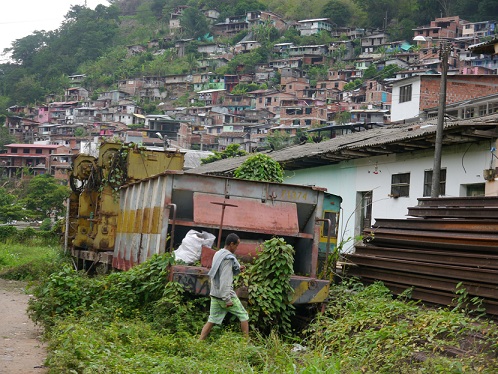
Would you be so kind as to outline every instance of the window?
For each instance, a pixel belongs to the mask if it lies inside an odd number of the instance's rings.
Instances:
[[[30,153],[30,149],[28,148],[23,148],[23,154],[29,154]]]
[[[423,195],[424,197],[431,196],[432,182],[433,171],[432,170],[428,170],[424,172],[424,186]],[[446,173],[446,169],[441,169],[440,174],[440,195],[445,195]]]
[[[466,188],[466,195],[464,196],[485,196],[485,184],[483,183],[478,183],[480,184],[475,184],[463,185],[464,188]]]
[[[410,173],[401,173],[399,174],[393,174],[392,176],[391,189],[391,193],[392,197],[409,197],[410,177]]]
[[[401,86],[400,88],[399,99],[399,103],[401,103],[411,101],[412,97],[412,86],[411,84],[409,85]]]
[[[312,112],[312,108],[308,108],[310,107],[306,108],[305,109],[305,113],[307,114],[311,114]]]
[[[17,148],[11,148],[11,153],[17,153]]]
[[[42,154],[42,149],[36,149],[36,154]]]
[[[471,118],[475,116],[475,108],[468,108],[465,110],[464,117],[465,118]]]
[[[324,219],[329,219],[331,224],[330,232],[331,236],[331,238],[335,237],[337,232],[337,213],[332,211],[324,211],[323,218]],[[322,224],[321,236],[321,240],[327,240],[328,228],[329,230],[328,225],[329,227],[328,221],[324,221]]]

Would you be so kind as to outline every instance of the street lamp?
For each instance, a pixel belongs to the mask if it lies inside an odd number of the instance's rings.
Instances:
[[[450,49],[450,47],[445,39],[440,41],[439,52],[441,63],[441,71],[440,90],[438,111],[438,115],[435,144],[434,161],[431,186],[431,198],[439,197],[440,193],[441,158],[442,154],[442,148],[444,124],[444,117],[446,102],[447,79],[448,65],[448,60]],[[414,38],[415,41],[427,41],[433,38],[420,36]]]

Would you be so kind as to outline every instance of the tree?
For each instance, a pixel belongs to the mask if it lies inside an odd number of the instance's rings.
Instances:
[[[32,178],[29,182],[25,192],[25,196],[22,200],[26,208],[31,211],[33,218],[40,220],[49,217],[54,212],[59,215],[63,210],[65,200],[69,195],[70,191],[68,187],[61,185],[54,177],[49,174],[41,174]]]
[[[9,130],[5,127],[1,126],[0,129],[0,150],[6,150],[5,145],[13,143],[17,142],[16,141],[15,137],[9,133]]]
[[[272,150],[279,150],[288,146],[290,142],[290,136],[287,132],[283,131],[280,131],[276,130],[266,137],[266,141],[269,145]]]
[[[37,101],[43,99],[44,94],[44,90],[40,81],[38,77],[33,75],[27,75],[20,80],[14,88],[12,96],[17,103],[28,105],[26,104],[33,104]]]
[[[196,39],[202,36],[207,34],[209,31],[209,26],[207,22],[206,18],[202,12],[198,8],[189,7],[183,11],[182,15],[180,19],[180,24],[182,28],[182,32],[185,37],[192,38]]]
[[[24,218],[23,206],[19,203],[17,197],[9,193],[5,188],[1,187],[0,190],[0,222],[10,222],[14,220],[20,220]]]
[[[349,1],[345,0],[331,0],[326,3],[322,10],[323,17],[329,18],[331,22],[335,23],[338,26],[346,26],[352,24],[350,23],[353,13],[353,5]]]
[[[44,47],[48,40],[48,34],[44,31],[34,31],[32,34],[14,41],[11,48],[6,48],[3,53],[7,53],[11,52],[12,59],[18,63],[26,66],[30,66],[33,62],[34,57],[40,49]]]

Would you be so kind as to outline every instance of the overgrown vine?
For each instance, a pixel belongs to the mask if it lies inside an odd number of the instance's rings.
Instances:
[[[274,330],[288,334],[291,330],[291,319],[294,314],[295,308],[290,302],[292,296],[293,290],[290,284],[290,277],[293,273],[293,264],[294,248],[285,242],[283,238],[273,238],[264,242],[254,264],[248,269],[245,280],[247,282],[249,298],[248,302],[250,310],[251,320],[256,327],[263,333],[269,333]]]

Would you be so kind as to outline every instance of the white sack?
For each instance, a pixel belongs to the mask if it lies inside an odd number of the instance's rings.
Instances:
[[[173,252],[176,260],[180,260],[187,264],[192,264],[200,260],[202,247],[203,245],[211,248],[215,240],[215,236],[209,233],[204,231],[200,232],[193,230],[189,230],[178,249]]]

